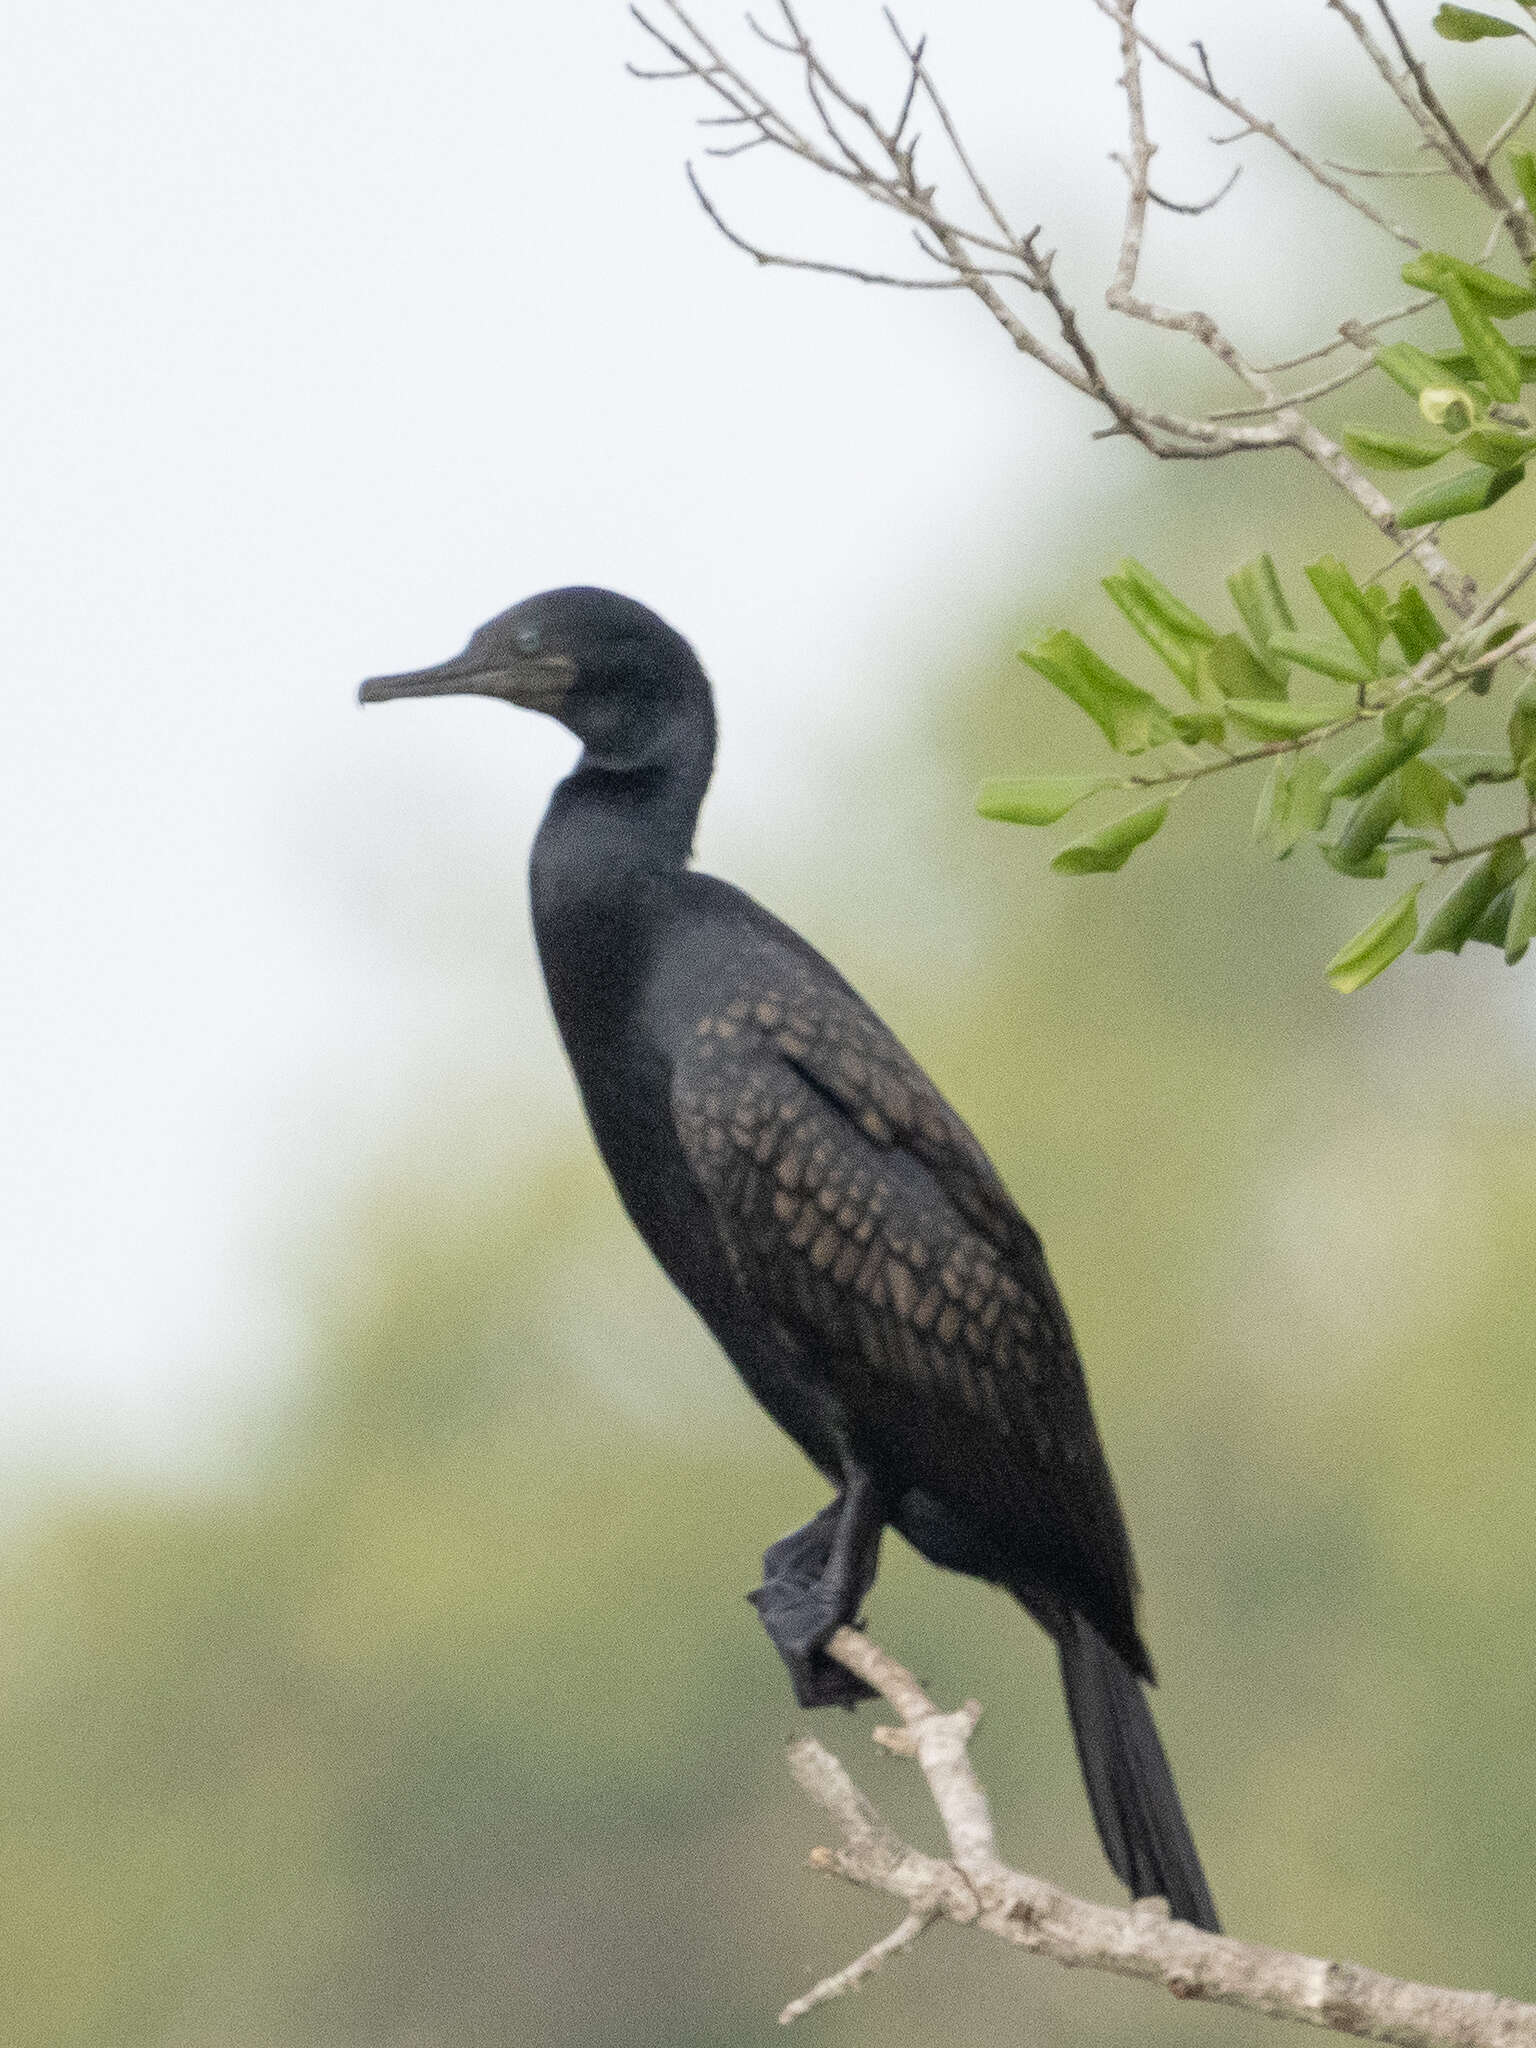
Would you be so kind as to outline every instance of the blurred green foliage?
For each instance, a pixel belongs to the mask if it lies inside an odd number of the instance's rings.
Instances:
[[[536,1158],[518,1150],[510,1104],[466,1105],[508,1131],[501,1157],[417,1118],[329,1236],[294,1251],[309,1333],[306,1368],[221,1484],[56,1504],[6,1554],[0,1728],[0,2038],[11,2048],[705,2048],[773,2039],[778,2004],[882,1930],[891,1913],[802,1867],[825,1828],[787,1781],[781,1745],[797,1723],[779,1667],[744,1600],[762,1546],[818,1504],[819,1483],[753,1407],[626,1230],[571,1104],[564,1139]],[[1164,1728],[1223,1910],[1234,1930],[1421,1975],[1535,1995],[1527,1879],[1535,1817],[1536,1539],[1526,1507],[1536,1447],[1529,1283],[1536,1217],[1530,1066],[1507,982],[1432,960],[1416,1003],[1340,1005],[1302,973],[1335,916],[1326,888],[1283,878],[1257,850],[1220,877],[1175,827],[1135,893],[1096,883],[1055,896],[1022,871],[1008,834],[953,827],[959,795],[1022,717],[1017,666],[989,656],[833,815],[772,896],[855,975],[973,1120],[1046,1240],[1074,1315],[1142,1561]],[[988,1703],[978,1751],[1013,1859],[1097,1896],[1119,1895],[1092,1839],[1048,1647],[1004,1598],[921,1565],[891,1539],[872,1623],[947,1698]],[[1165,2004],[1138,1987],[1054,1972],[944,1929],[858,1996],[801,2024],[818,2041],[1149,2043],[1267,2039],[1265,2023]],[[935,1826],[907,1772],[868,1744],[870,1712],[820,1723],[897,1825],[931,1843]]]

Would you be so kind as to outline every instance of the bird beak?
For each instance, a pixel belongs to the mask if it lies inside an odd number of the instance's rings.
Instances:
[[[566,655],[549,654],[520,657],[506,666],[489,667],[467,651],[441,664],[416,671],[370,678],[359,687],[359,700],[363,705],[400,698],[479,693],[524,707],[556,714],[576,676],[576,662]]]

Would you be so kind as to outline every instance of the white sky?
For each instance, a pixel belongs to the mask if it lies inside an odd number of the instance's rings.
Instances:
[[[888,692],[885,664],[970,619],[1126,470],[966,306],[757,271],[714,239],[682,185],[688,100],[622,75],[642,47],[618,0],[417,0],[32,1],[11,10],[0,91],[6,719],[0,802],[8,929],[0,1017],[0,1433],[13,1449],[146,1450],[283,1348],[258,1249],[264,1215],[346,1178],[444,1020],[442,989],[379,928],[412,916],[410,864],[423,848],[469,846],[506,902],[508,1014],[537,1037],[540,1075],[558,1075],[523,937],[521,859],[547,787],[571,752],[564,736],[481,703],[357,711],[356,680],[449,654],[483,618],[537,587],[599,581],[643,597],[695,638],[719,682],[726,746],[706,849],[765,872],[822,754],[835,763]],[[929,10],[939,68],[972,133],[1049,218],[1112,217],[1118,201],[1112,46],[1092,10],[952,0]],[[789,247],[816,233],[822,196],[763,184],[750,163],[719,185]],[[1266,0],[1232,22],[1249,60],[1297,9]],[[1161,11],[1174,38],[1213,13],[1178,4]],[[823,7],[840,26],[877,10]]]

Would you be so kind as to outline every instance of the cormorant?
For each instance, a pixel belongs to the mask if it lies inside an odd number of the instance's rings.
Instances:
[[[533,595],[479,628],[462,653],[436,667],[365,681],[362,702],[474,692],[552,714],[584,744],[578,766],[556,788],[532,849],[532,922],[549,995],[599,1149],[634,1225],[760,1401],[832,1484],[836,1495],[806,1526],[769,1546],[755,1604],[805,1706],[856,1703],[869,1690],[821,1650],[838,1625],[857,1622],[887,1525],[935,1564],[1004,1586],[1054,1639],[1088,1796],[1108,1860],[1134,1896],[1164,1895],[1178,1917],[1215,1931],[1216,1913],[1142,1689],[1154,1670],[1138,1629],[1133,1558],[1065,1310],[1032,1230],[971,1132],[889,1030],[819,952],[738,889],[688,867],[697,818],[713,767],[716,730],[710,683],[688,642],[642,604],[605,590],[575,587]]]

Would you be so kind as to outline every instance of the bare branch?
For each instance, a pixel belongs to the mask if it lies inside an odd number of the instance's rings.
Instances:
[[[913,65],[922,87],[939,120],[944,133],[977,199],[1006,240],[1015,240],[1014,232],[979,173],[961,139],[946,102],[940,94],[916,47],[909,45],[890,9],[885,8],[885,16],[899,44]]]
[[[1183,203],[1169,199],[1152,188],[1148,187],[1148,196],[1152,203],[1165,210],[1188,216],[1199,216],[1212,211],[1233,188],[1241,175],[1243,166],[1239,165],[1210,198],[1198,203]]]
[[[1005,1865],[995,1855],[985,1797],[966,1750],[979,1709],[942,1714],[913,1677],[861,1633],[844,1627],[831,1638],[826,1651],[877,1689],[901,1716],[901,1728],[873,1731],[885,1748],[914,1758],[923,1770],[951,1846],[950,1861],[927,1856],[900,1841],[826,1748],[810,1737],[791,1745],[790,1764],[798,1783],[835,1819],[843,1837],[838,1848],[813,1851],[811,1866],[904,1901],[907,1913],[895,1931],[783,2011],[784,2023],[863,1982],[887,1957],[909,1947],[937,1919],[951,1919],[1068,1967],[1088,1967],[1161,1985],[1177,1998],[1208,2001],[1407,2048],[1536,2048],[1536,2007],[1492,1994],[1449,1989],[1394,1978],[1359,1965],[1301,1955],[1196,1929],[1169,1916],[1165,1901],[1146,1898],[1127,1910],[1090,1903]]]
[[[937,278],[906,276],[854,263],[778,254],[732,229],[690,170],[698,201],[719,232],[756,262],[908,290],[965,289],[981,304],[1018,350],[1107,412],[1111,423],[1100,435],[1132,438],[1161,459],[1213,459],[1238,452],[1294,447],[1344,491],[1390,541],[1406,548],[1457,616],[1466,616],[1476,589],[1441,553],[1434,536],[1402,533],[1389,500],[1307,416],[1302,408],[1351,380],[1353,369],[1288,395],[1270,381],[1276,369],[1322,359],[1347,342],[1369,357],[1372,331],[1435,302],[1424,298],[1363,324],[1343,323],[1341,340],[1267,370],[1251,364],[1206,311],[1160,306],[1139,295],[1137,277],[1152,192],[1148,171],[1152,155],[1141,97],[1140,54],[1146,54],[1244,123],[1245,132],[1261,133],[1376,225],[1415,248],[1420,246],[1215,82],[1214,70],[1202,49],[1196,71],[1142,33],[1134,22],[1135,0],[1093,0],[1120,31],[1131,133],[1126,222],[1108,304],[1127,318],[1190,337],[1245,386],[1253,402],[1203,417],[1181,415],[1134,400],[1113,384],[1075,306],[1060,288],[1038,227],[1022,232],[1012,226],[971,154],[930,72],[924,46],[906,35],[888,9],[885,18],[907,66],[895,125],[888,125],[834,75],[813,45],[791,0],[775,0],[783,35],[752,24],[763,45],[795,65],[811,111],[807,122],[795,120],[704,35],[681,0],[656,0],[679,29],[672,35],[636,8],[636,18],[681,73],[702,84],[720,110],[711,121],[740,131],[740,139],[712,152],[726,157],[769,144],[905,220]],[[918,178],[908,127],[920,102],[930,106],[981,219],[964,221],[940,205],[934,183]],[[1013,301],[1019,291],[1043,302],[1055,324],[1059,346],[1042,337]],[[1338,9],[1396,79],[1392,66],[1347,0],[1337,0]],[[1426,133],[1436,122],[1406,81],[1397,80]]]
[[[1363,579],[1364,584],[1375,583],[1403,562],[1411,557],[1416,542],[1410,542],[1400,548],[1379,567]],[[1433,525],[1424,531],[1423,537],[1433,540],[1438,538],[1442,522]]]
[[[1276,374],[1322,360],[1344,346],[1366,346],[1355,339],[1357,333],[1370,334],[1385,326],[1428,310],[1439,302],[1432,296],[1423,296],[1406,305],[1365,321],[1347,321],[1341,324],[1339,338],[1306,353],[1289,359],[1258,367],[1259,373],[1265,375]]]
[[[636,8],[635,18],[683,72],[704,85],[724,112],[706,118],[709,126],[742,129],[741,140],[708,150],[715,158],[730,158],[766,143],[858,190],[868,200],[909,220],[924,257],[948,273],[937,280],[908,277],[848,262],[787,256],[761,246],[732,228],[691,171],[689,179],[705,213],[727,240],[761,265],[805,270],[903,289],[968,289],[1020,350],[1111,414],[1113,433],[1127,435],[1164,459],[1208,459],[1240,450],[1285,446],[1290,435],[1272,422],[1244,426],[1190,418],[1133,403],[1111,384],[1074,308],[1055,280],[1053,255],[1040,251],[1038,227],[1023,234],[1011,225],[978,168],[927,66],[922,45],[906,36],[889,10],[885,17],[908,66],[907,85],[895,124],[889,127],[842,85],[816,51],[790,0],[776,0],[787,34],[777,35],[752,22],[759,41],[796,63],[814,115],[814,129],[799,125],[703,34],[679,0],[658,0],[680,29],[675,37]],[[928,102],[987,226],[962,224],[939,208],[933,187],[919,180],[905,128],[919,99]],[[1049,346],[1011,304],[1005,292],[1022,289],[1044,301],[1054,319],[1064,349]],[[880,169],[848,145],[837,115],[851,120],[885,157]]]
[[[1391,92],[1420,131],[1427,146],[1435,150],[1453,171],[1464,177],[1467,167],[1466,157],[1458,157],[1452,142],[1441,130],[1428,109],[1413,91],[1411,80],[1394,68],[1389,54],[1376,39],[1362,16],[1349,0],[1326,0],[1327,7],[1343,19]]]
[[[1274,413],[1287,406],[1301,406],[1349,385],[1369,373],[1374,367],[1374,360],[1368,356],[1363,360],[1300,391],[1267,403],[1253,406],[1218,410],[1208,416],[1214,420],[1243,419]]]
[[[1468,627],[1479,626],[1494,619],[1500,608],[1526,584],[1536,572],[1536,545],[1532,545],[1500,582],[1486,593],[1468,620]],[[1501,659],[1515,650],[1515,641],[1510,641],[1501,652]],[[1527,635],[1521,637],[1521,645],[1526,644]]]
[[[1423,62],[1411,48],[1388,0],[1373,0],[1404,69],[1398,72],[1388,51],[1381,46],[1351,0],[1325,0],[1328,7],[1342,17],[1399,103],[1419,128],[1428,146],[1437,151],[1449,169],[1495,213],[1498,225],[1508,232],[1523,262],[1536,258],[1536,227],[1520,205],[1503,190],[1488,165],[1497,143],[1478,154],[1463,136],[1437,94]]]
[[[1492,852],[1507,840],[1513,839],[1522,842],[1536,836],[1536,821],[1521,828],[1499,834],[1471,846],[1450,848],[1446,852],[1429,855],[1432,865],[1439,867],[1452,866]]]
[[[1536,86],[1533,86],[1509,116],[1490,137],[1478,154],[1478,162],[1485,166],[1489,165],[1496,154],[1514,135],[1536,107]]]
[[[1135,0],[1094,0],[1118,23],[1124,69],[1120,80],[1127,104],[1130,152],[1123,164],[1130,186],[1117,270],[1105,297],[1111,308],[1139,321],[1188,334],[1209,351],[1268,407],[1277,399],[1272,386],[1255,374],[1209,314],[1163,307],[1141,297],[1136,289],[1150,195],[1149,170],[1155,149],[1148,135],[1140,63],[1142,41],[1134,21]]]
[[[1159,64],[1244,124],[1237,135],[1221,139],[1230,143],[1255,133],[1270,141],[1320,185],[1402,244],[1417,250],[1423,246],[1408,230],[1390,221],[1330,173],[1324,165],[1304,151],[1272,123],[1250,111],[1237,97],[1216,87],[1207,72],[1193,70],[1138,27],[1132,30],[1141,48]],[[1121,0],[1092,0],[1098,10],[1119,25],[1121,18]]]
[[[850,1964],[824,1978],[809,1991],[788,2004],[779,2015],[779,2024],[786,2025],[801,2017],[818,2005],[856,1989],[888,1959],[909,1949],[939,1917],[937,1910],[913,1909],[892,1932],[878,1941]]]
[[[835,276],[858,282],[909,290],[943,291],[966,289],[965,279],[959,276],[922,279],[864,270],[851,265],[775,253],[754,244],[731,227],[721,214],[690,164],[685,166],[685,175],[701,207],[725,239],[761,266],[794,269]],[[722,157],[736,154],[735,149],[709,152]]]
[[[1325,160],[1331,168],[1351,177],[1380,179],[1442,177],[1453,175],[1449,166],[1443,164],[1400,167],[1375,167],[1352,165],[1330,158]]]
[[[1452,156],[1471,172],[1478,168],[1474,152],[1453,121],[1434,89],[1423,62],[1410,46],[1388,0],[1374,0],[1377,10],[1386,26],[1423,107],[1445,141]]]
[[[1392,503],[1338,445],[1310,421],[1295,415],[1296,446],[1339,485],[1390,541],[1403,544],[1452,612],[1460,619],[1468,618],[1473,609],[1478,591],[1475,581],[1452,564],[1426,532],[1421,538],[1400,527]]]

